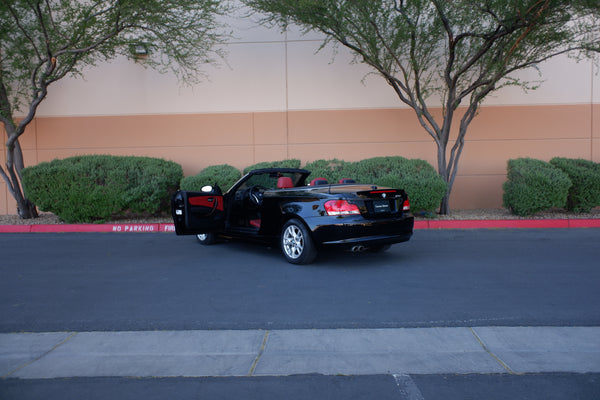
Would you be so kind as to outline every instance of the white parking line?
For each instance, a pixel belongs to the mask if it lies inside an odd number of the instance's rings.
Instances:
[[[409,375],[401,374],[393,374],[394,378],[399,389],[402,399],[409,400],[424,400],[422,393]]]

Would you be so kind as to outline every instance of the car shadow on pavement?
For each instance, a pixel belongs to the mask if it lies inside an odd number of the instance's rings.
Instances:
[[[362,252],[340,251],[332,249],[325,249],[320,252],[318,257],[312,265],[324,267],[364,268],[384,268],[392,266],[396,267],[403,264],[409,258],[408,254],[393,246],[391,249],[383,252],[376,252],[366,251]]]
[[[210,246],[211,250],[226,251],[228,255],[234,258],[248,259],[249,256],[253,261],[273,264],[279,267],[300,268],[354,268],[358,269],[367,268],[371,269],[375,268],[398,267],[408,262],[412,253],[407,251],[406,247],[401,244],[393,245],[389,250],[380,252],[365,251],[361,252],[355,252],[329,248],[320,249],[317,258],[311,264],[301,265],[295,265],[287,262],[284,257],[280,248],[275,245],[267,245],[259,243],[222,239],[217,244]]]

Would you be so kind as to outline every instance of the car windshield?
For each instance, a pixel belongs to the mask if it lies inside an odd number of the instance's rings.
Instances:
[[[254,186],[259,186],[263,187],[267,189],[278,189],[278,184],[279,178],[284,177],[290,177],[294,188],[295,187],[302,184],[301,182],[304,178],[303,174],[299,172],[271,172],[269,173],[263,173],[255,174],[249,177],[238,189],[242,189],[248,188]]]

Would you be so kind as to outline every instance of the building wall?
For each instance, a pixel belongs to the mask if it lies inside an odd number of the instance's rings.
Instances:
[[[316,34],[305,36],[293,31],[286,34],[260,27],[246,19],[232,18],[229,22],[237,39],[226,46],[228,57],[220,66],[205,66],[206,79],[192,86],[181,86],[171,75],[161,75],[144,67],[142,63],[121,59],[84,71],[84,79],[68,78],[55,84],[21,142],[27,165],[80,154],[145,155],[173,160],[181,164],[186,175],[194,174],[208,165],[226,163],[241,168],[259,161],[298,158],[306,162],[322,158],[336,158],[352,161],[375,156],[393,155],[425,159],[435,166],[436,150],[434,142],[419,125],[412,110],[401,104],[389,86],[362,64],[351,64],[352,57],[342,48],[336,54],[329,47],[316,53],[321,41]],[[559,58],[541,66],[541,77],[531,71],[521,76],[545,81],[538,90],[526,93],[517,88],[506,88],[488,100],[471,125],[451,200],[452,208],[500,207],[507,159],[524,156],[548,160],[554,156],[577,157],[600,162],[600,79],[590,62],[577,63],[567,58]],[[16,214],[15,205],[3,180],[0,184],[0,213]],[[5,150],[3,146],[0,161],[5,162]]]

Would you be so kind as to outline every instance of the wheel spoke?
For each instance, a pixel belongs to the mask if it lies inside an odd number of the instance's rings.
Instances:
[[[289,257],[295,259],[299,257],[302,254],[304,246],[303,236],[301,230],[297,226],[291,225],[285,230],[283,240],[284,246],[284,250]]]

